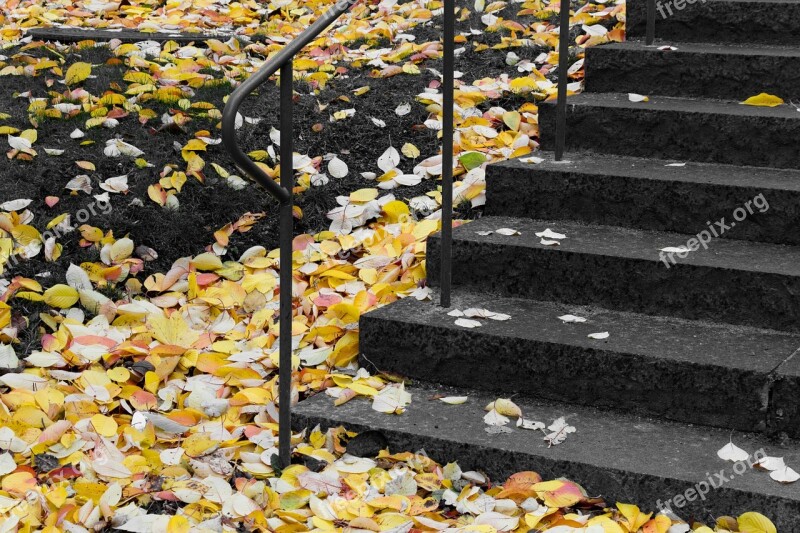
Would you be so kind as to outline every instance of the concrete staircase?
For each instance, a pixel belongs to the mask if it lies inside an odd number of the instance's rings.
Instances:
[[[610,501],[629,501],[653,511],[666,501],[677,515],[712,523],[717,516],[756,510],[768,515],[782,532],[800,531],[800,484],[783,485],[752,469],[739,473],[715,453],[731,440],[751,453],[761,449],[800,470],[800,357],[800,229],[800,115],[793,106],[758,108],[737,103],[762,91],[800,100],[800,3],[795,0],[700,0],[657,20],[659,46],[670,44],[678,50],[661,51],[635,40],[586,50],[586,93],[569,98],[567,162],[553,162],[555,107],[539,107],[544,163],[506,162],[489,167],[485,217],[454,230],[454,309],[485,308],[512,316],[508,321],[483,320],[483,327],[465,329],[434,303],[408,299],[367,314],[361,320],[362,365],[412,378],[412,406],[400,417],[375,413],[367,401],[352,401],[336,409],[324,394],[301,403],[297,409],[298,427],[343,424],[356,430],[375,429],[387,434],[392,449],[422,449],[441,461],[458,460],[463,469],[481,469],[498,481],[518,470],[536,470],[546,477],[569,477]],[[563,443],[549,448],[539,433],[521,429],[491,434],[485,430],[483,406],[496,398],[513,396],[527,417],[547,423],[563,415],[578,430]],[[630,39],[643,34],[644,0],[629,1]],[[438,285],[440,241],[436,236],[428,244],[429,282]],[[548,228],[567,236],[557,245],[543,245],[535,234]],[[454,406],[430,400],[436,394],[469,396],[467,404]],[[702,497],[684,498],[711,477],[717,483]],[[660,250],[681,245],[700,248],[681,257]],[[585,323],[566,323],[557,317],[568,314],[585,317]],[[650,102],[630,102],[628,92],[650,95]],[[490,233],[500,228],[516,228],[520,235]],[[589,339],[588,334],[610,332],[605,340]]]

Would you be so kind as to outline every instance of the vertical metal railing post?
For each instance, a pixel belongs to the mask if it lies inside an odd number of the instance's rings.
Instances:
[[[222,143],[239,170],[253,179],[280,202],[280,229],[279,358],[278,392],[279,410],[279,461],[284,468],[291,463],[292,343],[292,293],[293,283],[292,266],[293,218],[293,128],[292,123],[293,101],[293,57],[318,36],[334,21],[353,6],[358,0],[339,0],[336,4],[278,52],[230,94],[222,114]],[[280,185],[268,175],[238,145],[236,135],[237,123],[241,119],[239,110],[245,98],[278,71],[280,72]]]
[[[442,208],[441,225],[441,285],[440,306],[449,308],[451,300],[452,272],[452,224],[453,202],[453,161],[454,115],[454,71],[455,5],[454,0],[444,0],[443,29],[443,75],[442,92],[443,96],[442,111]]]
[[[568,81],[569,59],[570,19],[570,0],[561,0],[560,9],[559,56],[558,71],[558,89],[556,107],[556,127],[555,160],[561,161],[564,153],[566,140],[567,90]]]
[[[293,63],[290,59],[280,67],[280,175],[281,185],[289,192],[289,200],[281,203],[280,210],[280,250],[279,369],[279,454],[282,467],[287,467],[291,462],[291,419],[292,363],[292,298],[293,278],[292,274],[293,206],[292,194],[293,186]]]
[[[655,29],[656,7],[656,0],[647,0],[646,32],[646,45],[650,47],[653,43],[655,38]]]

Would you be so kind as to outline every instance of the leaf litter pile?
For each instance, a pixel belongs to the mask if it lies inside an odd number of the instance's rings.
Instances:
[[[293,436],[295,464],[281,471],[277,462],[277,205],[235,168],[220,146],[219,122],[227,93],[330,6],[319,1],[125,0],[9,0],[0,11],[0,137],[5,145],[0,193],[0,532],[41,530],[79,532],[112,528],[124,531],[415,531],[558,531],[675,533],[713,529],[620,503],[610,507],[573,482],[522,471],[499,485],[479,472],[462,472],[456,463],[440,465],[422,454],[381,452],[362,458],[345,453],[351,435],[340,428]],[[325,390],[337,406],[357,396],[371,397],[374,410],[399,415],[414,407],[402,384],[357,368],[359,314],[402,297],[431,298],[425,280],[425,239],[439,228],[441,160],[436,147],[441,128],[441,1],[361,2],[295,59],[296,189],[294,256],[294,401]],[[490,162],[529,154],[538,147],[537,103],[554,96],[558,5],[541,0],[484,2],[458,2],[455,203],[462,218],[478,217],[484,200],[484,167]],[[245,104],[239,121],[240,143],[271,177],[279,176],[277,86],[271,82]],[[182,45],[172,42],[58,44],[34,41],[25,31],[38,25],[216,34],[219,38]],[[596,0],[582,3],[573,16],[571,90],[581,89],[582,47],[623,39],[624,5]],[[541,431],[551,447],[578,430],[562,417],[549,424],[526,418],[510,399],[498,399],[487,407],[487,432]],[[712,524],[716,531],[775,532],[768,518],[752,512]],[[514,318],[474,308],[457,319],[472,325]],[[792,482],[797,473],[772,457],[780,482]],[[457,407],[468,399],[448,396],[439,400]]]

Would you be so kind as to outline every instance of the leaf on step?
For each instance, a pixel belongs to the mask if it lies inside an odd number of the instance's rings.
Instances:
[[[749,453],[730,442],[729,443],[719,450],[718,450],[717,454],[720,459],[733,462],[737,462],[747,460],[749,456]]]
[[[583,323],[587,321],[587,319],[585,318],[570,314],[566,314],[568,315],[564,315],[557,317],[561,320],[566,323]]]
[[[629,101],[636,103],[643,102],[648,102],[650,97],[642,95],[634,93],[629,93],[628,95]]]
[[[759,95],[753,96],[740,103],[744,105],[763,107],[775,107],[785,104],[784,100],[779,97],[765,93],[760,93]]]
[[[552,231],[552,230],[548,228],[543,231],[535,233],[536,236],[545,239],[550,239],[561,240],[566,238],[566,235]]]
[[[473,328],[480,327],[483,325],[480,321],[463,318],[459,318],[455,321],[455,325],[466,328],[472,329]]]
[[[601,340],[606,339],[610,336],[609,332],[599,332],[597,333],[592,333],[588,335],[588,338],[596,340]]]
[[[784,465],[783,467],[776,470],[770,473],[771,479],[786,484],[794,483],[800,480],[800,475],[796,471],[789,467]]]

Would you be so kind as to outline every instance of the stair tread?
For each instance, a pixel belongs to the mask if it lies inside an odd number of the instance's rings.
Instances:
[[[537,171],[562,172],[574,172],[598,176],[615,175],[663,181],[677,181],[691,183],[706,183],[723,186],[783,190],[800,191],[800,170],[763,167],[746,167],[734,165],[677,160],[667,160],[626,156],[589,152],[571,152],[565,154],[562,161],[555,161],[554,153],[549,151],[541,151],[532,155],[545,159],[541,163],[535,164],[523,162],[526,157],[507,160],[491,164],[496,169],[529,172],[533,180]],[[680,163],[684,166],[668,166]]]
[[[660,249],[683,246],[695,236],[669,232],[647,231],[611,226],[593,225],[561,220],[555,221],[488,216],[454,229],[453,236],[455,240],[515,247],[545,249],[560,253],[572,253],[611,256],[650,261],[655,263],[662,262]],[[683,264],[706,267],[794,276],[800,276],[800,246],[782,245],[730,239],[714,239],[707,249],[700,248],[681,259],[676,254],[672,256],[678,267]],[[567,236],[558,246],[543,246],[535,233],[543,231],[547,228]],[[501,228],[511,228],[519,231],[522,235],[507,236],[499,234],[481,235],[477,232],[493,231]],[[707,228],[697,228],[701,231]]]
[[[515,428],[509,433],[489,434],[483,420],[485,405],[497,398],[496,394],[419,383],[406,387],[413,400],[401,416],[391,416],[374,411],[366,399],[356,399],[334,408],[332,398],[320,394],[299,403],[295,408],[296,426],[322,424],[328,427],[342,425],[358,430],[372,429],[386,433],[390,443],[398,439],[405,445],[422,446],[438,460],[458,460],[463,469],[478,468],[498,478],[512,474],[514,468],[539,471],[545,477],[568,475],[573,465],[581,465],[586,478],[575,481],[591,483],[590,472],[609,471],[618,487],[616,491],[607,487],[587,485],[589,492],[605,490],[603,496],[630,498],[631,491],[640,495],[645,491],[671,498],[675,487],[685,483],[694,484],[723,469],[730,475],[732,464],[718,458],[717,451],[731,441],[750,453],[763,448],[768,455],[784,457],[787,465],[800,465],[800,444],[793,441],[778,445],[759,435],[747,434],[604,411],[569,404],[514,398],[527,418],[548,424],[563,415],[576,430],[561,444],[548,448],[540,433]],[[715,496],[724,497],[724,505],[735,505],[734,500],[743,493],[758,494],[790,502],[793,510],[800,499],[800,492],[794,486],[776,483],[766,473],[748,470],[745,474],[732,477]],[[467,402],[458,406],[429,400],[437,394],[447,396],[468,396]],[[459,454],[451,457],[436,457],[436,450],[450,450]],[[651,510],[655,507],[655,500],[639,502]],[[761,511],[776,511],[777,507]],[[520,455],[522,460],[511,460]]]
[[[769,44],[747,43],[748,44],[725,43],[688,42],[658,39],[649,47],[644,40],[633,39],[622,42],[604,44],[595,48],[599,50],[636,50],[644,53],[663,54],[714,54],[737,55],[768,56],[794,58],[800,58],[800,48],[793,46],[784,46]],[[659,47],[668,45],[677,48],[677,50],[659,50]]]
[[[430,301],[423,302],[410,298],[398,303],[372,311],[365,316],[369,320],[382,320],[463,332],[464,328],[455,324],[455,318],[447,315],[451,309],[484,308],[511,316],[509,321],[481,320],[482,327],[467,330],[470,334],[500,337],[508,337],[643,356],[647,358],[739,369],[758,373],[769,374],[788,361],[800,345],[800,335],[757,328],[609,310],[594,306],[584,306],[483,294],[457,289],[452,295],[451,308],[443,308]],[[586,323],[565,323],[557,317],[572,314],[588,319]],[[602,341],[588,338],[588,334],[607,331],[611,335]],[[487,354],[491,359],[500,355]]]
[[[726,115],[765,118],[778,118],[793,121],[800,121],[800,114],[794,106],[788,105],[783,105],[776,107],[767,107],[744,105],[736,101],[652,95],[647,102],[631,102],[627,94],[613,93],[589,93],[585,92],[568,97],[567,106],[578,106],[623,109],[632,109],[644,111],[653,111]],[[545,103],[545,105],[554,105],[554,103]]]

